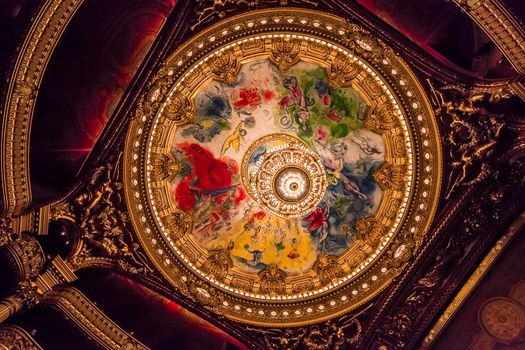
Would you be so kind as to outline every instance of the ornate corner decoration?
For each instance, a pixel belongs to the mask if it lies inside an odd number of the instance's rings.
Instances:
[[[447,199],[460,187],[476,184],[486,178],[492,169],[486,160],[492,155],[495,150],[505,124],[503,116],[492,112],[486,107],[490,104],[495,104],[511,96],[510,92],[504,87],[492,92],[485,91],[469,90],[463,87],[448,85],[437,88],[427,79],[432,95],[432,100],[436,106],[436,114],[440,116],[442,122],[450,128],[445,138],[445,142],[450,146],[450,154],[452,170],[449,175],[448,184],[445,194]]]
[[[80,291],[71,287],[62,287],[49,292],[45,296],[42,301],[42,304],[55,309],[61,313],[69,319],[85,334],[96,341],[98,345],[105,349],[112,350],[116,349],[129,350],[148,350],[149,348],[121,328],[107,316]]]
[[[2,325],[0,328],[0,349],[19,350],[43,350],[42,348],[31,335],[22,328],[14,325]]]
[[[47,0],[37,15],[22,46],[9,80],[10,81],[3,104],[3,115],[2,132],[0,140],[0,147],[3,151],[0,155],[3,203],[2,214],[7,215],[21,214],[31,203],[31,189],[29,181],[29,137],[33,114],[39,87],[48,62],[68,23],[82,3],[82,0]]]
[[[471,198],[460,207],[468,208],[455,219],[456,225],[439,244],[435,253],[422,271],[408,281],[403,279],[394,293],[402,292],[396,296],[389,295],[387,300],[395,306],[387,305],[374,317],[378,322],[368,326],[379,331],[368,333],[363,346],[386,349],[411,348],[415,345],[433,317],[433,313],[444,307],[449,293],[462,283],[464,271],[457,274],[451,271],[464,262],[472,261],[472,254],[480,254],[483,246],[495,236],[496,228],[501,228],[512,216],[515,211],[522,208],[521,203],[516,203],[515,198],[523,194],[525,183],[523,176],[525,164],[522,160],[518,159],[508,163],[495,174],[495,180],[484,189],[481,197]],[[413,263],[411,270],[420,266],[423,255],[419,255]]]
[[[129,227],[129,219],[123,198],[123,186],[120,180],[120,166],[118,158],[114,164],[110,164],[96,168],[83,186],[78,187],[75,191],[65,198],[51,205],[51,220],[65,220],[74,224],[79,229],[79,238],[70,256],[66,259],[66,263],[76,270],[94,265],[107,266],[115,266],[130,273],[145,273],[151,271],[138,249],[139,245],[135,242]],[[174,166],[160,162],[161,169],[154,173],[161,177],[168,177]]]

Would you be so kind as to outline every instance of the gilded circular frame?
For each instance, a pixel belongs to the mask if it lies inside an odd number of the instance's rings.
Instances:
[[[277,326],[303,324],[333,317],[361,305],[385,288],[402,269],[408,259],[420,245],[432,219],[438,198],[441,179],[441,154],[438,131],[432,110],[421,86],[406,64],[386,45],[356,25],[346,23],[343,19],[320,12],[297,9],[271,9],[252,12],[228,19],[195,36],[173,54],[155,76],[137,108],[127,138],[125,157],[125,185],[127,202],[133,223],[142,245],[155,265],[178,291],[213,311],[243,322]],[[257,282],[239,273],[237,284],[232,283],[233,277],[219,279],[217,270],[203,269],[206,259],[225,260],[224,252],[204,252],[191,242],[192,219],[172,204],[165,186],[180,167],[166,150],[177,128],[194,117],[194,95],[196,90],[210,79],[229,81],[234,78],[240,63],[262,57],[269,58],[283,71],[300,60],[309,60],[325,68],[334,86],[351,86],[363,95],[371,109],[366,121],[367,127],[382,135],[387,151],[387,160],[374,176],[386,195],[375,216],[360,221],[357,229],[362,243],[353,245],[335,264],[348,257],[340,275],[323,283],[315,273],[310,274],[310,284],[290,279],[270,268],[256,278],[285,284],[280,293],[258,293]],[[335,265],[333,259],[323,255],[314,266],[318,269]]]

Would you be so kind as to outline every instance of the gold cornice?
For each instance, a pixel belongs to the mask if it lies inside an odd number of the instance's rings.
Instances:
[[[36,16],[23,44],[9,79],[9,83],[3,106],[3,122],[0,146],[3,151],[0,155],[2,186],[2,193],[4,205],[2,214],[7,215],[21,214],[31,203],[31,192],[29,166],[29,140],[33,114],[40,85],[49,60],[67,25],[84,0],[47,0]]]
[[[469,278],[437,321],[424,339],[420,349],[425,350],[431,348],[434,342],[438,337],[450,321],[456,314],[489,271],[504,250],[516,235],[525,225],[525,213],[522,213],[514,222],[504,235],[499,239],[482,261],[478,267]]]
[[[507,10],[504,3],[500,0],[453,0],[489,37],[501,51],[516,71],[520,74],[525,74],[525,30],[512,13]],[[513,90],[515,94],[525,100],[525,84],[517,82],[510,86]]]
[[[62,287],[46,293],[42,303],[56,308],[67,317],[71,320],[88,336],[93,339],[103,348],[113,350],[117,349],[134,350],[146,350],[150,349],[121,328],[105,314],[79,290],[71,287]]]

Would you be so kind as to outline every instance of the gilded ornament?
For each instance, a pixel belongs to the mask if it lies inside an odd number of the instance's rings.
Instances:
[[[181,166],[172,156],[164,154],[158,153],[152,153],[150,157],[151,161],[151,168],[150,175],[153,181],[161,181],[168,180],[176,174],[180,170]]]
[[[511,96],[499,90],[492,92],[481,92],[474,90],[469,91],[457,86],[443,86],[438,89],[428,79],[427,81],[431,89],[433,102],[436,106],[436,113],[440,115],[443,122],[450,125],[450,130],[447,134],[445,140],[450,147],[449,154],[450,154],[452,170],[449,175],[449,181],[446,192],[446,198],[450,197],[460,186],[471,185],[481,181],[487,177],[490,171],[490,165],[484,161],[494,152],[505,124],[502,116],[491,112],[487,107],[490,103],[496,103]]]
[[[406,183],[407,178],[406,171],[406,167],[403,165],[396,165],[385,162],[381,166],[373,175],[374,178],[383,190],[395,190],[399,191],[403,189]]]
[[[188,98],[176,93],[170,97],[168,102],[163,111],[163,116],[176,124],[181,125],[191,121],[195,119],[195,114],[193,105]]]
[[[275,39],[272,43],[272,49],[270,57],[270,60],[277,66],[279,70],[283,72],[287,71],[290,67],[299,62],[300,57],[301,43],[298,39],[294,39],[289,37],[282,37]]]
[[[393,128],[398,125],[398,121],[394,113],[393,106],[387,103],[382,103],[375,107],[365,120],[365,125],[366,127],[379,133],[383,133]]]
[[[264,294],[277,295],[283,294],[285,292],[286,284],[285,280],[286,276],[286,273],[278,268],[275,264],[270,264],[266,269],[259,272],[260,284],[260,292]]]
[[[187,232],[191,229],[191,220],[185,213],[181,212],[174,212],[163,217],[162,221],[171,236],[175,239],[179,239]]]
[[[356,227],[357,235],[363,239],[371,242],[377,244],[384,235],[386,231],[386,227],[383,224],[373,217],[367,217],[369,218],[364,218],[357,221]]]
[[[236,56],[235,52],[232,50],[226,50],[222,52],[211,58],[209,62],[212,74],[215,80],[229,84],[234,84],[237,80],[237,74],[241,67]]]
[[[26,332],[23,328],[13,325],[2,325],[0,328],[0,348],[10,349],[15,350],[42,350],[42,348],[30,334]]]
[[[227,247],[229,248],[219,250],[211,253],[206,260],[202,266],[202,271],[210,275],[215,279],[219,281],[223,281],[228,273],[228,271],[233,267],[233,262],[230,256],[230,250],[234,247]]]
[[[314,267],[314,271],[315,269],[322,286],[323,285],[327,284],[338,278],[343,276],[344,272],[339,264],[337,260],[325,254],[320,254],[317,261]]]
[[[349,86],[351,86],[353,79],[359,74],[361,70],[355,60],[339,52],[335,58],[331,66],[329,74],[329,83],[332,88],[339,88]]]
[[[3,153],[1,173],[3,181],[4,191],[2,191],[2,214],[9,215],[21,215],[30,204],[32,196],[31,192],[29,168],[29,137],[37,95],[45,70],[54,50],[71,18],[82,3],[82,0],[48,0],[35,14],[31,26],[26,32],[29,33],[20,47],[17,57],[13,57],[14,67],[7,80],[6,91],[3,101],[3,132],[0,147]]]

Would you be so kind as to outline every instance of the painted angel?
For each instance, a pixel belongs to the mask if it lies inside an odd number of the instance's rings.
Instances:
[[[354,194],[363,200],[367,200],[369,198],[363,193],[362,193],[356,183],[343,174],[342,171],[344,166],[344,162],[342,158],[337,157],[333,154],[331,150],[322,145],[319,141],[313,140],[313,144],[316,151],[320,156],[322,161],[328,172],[330,176],[330,180],[331,184],[335,185],[339,181],[341,181],[345,189],[350,192]]]

